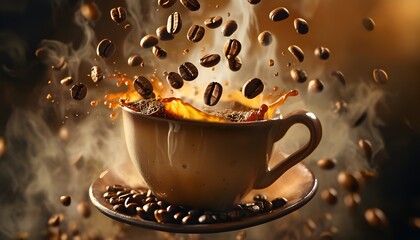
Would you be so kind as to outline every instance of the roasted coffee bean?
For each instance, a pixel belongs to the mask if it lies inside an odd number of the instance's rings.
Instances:
[[[187,9],[191,11],[196,11],[200,9],[200,2],[199,4],[198,0],[180,0],[180,3]]]
[[[245,97],[249,99],[252,99],[259,95],[259,94],[263,92],[264,88],[264,84],[263,83],[260,79],[256,78],[253,78],[245,83],[244,87],[242,88],[242,92]]]
[[[165,201],[161,200],[160,200],[158,202],[157,200],[157,204],[161,207],[160,208],[167,210],[166,209],[169,205],[170,204]]]
[[[172,88],[176,89],[180,89],[183,85],[184,83],[182,78],[178,73],[174,72],[170,72],[167,76],[166,78],[169,83],[170,84]]]
[[[260,3],[261,0],[248,0],[249,3],[254,5]]]
[[[302,34],[307,34],[309,31],[309,26],[306,20],[305,20],[301,18],[296,18],[294,21],[294,27],[297,33]]]
[[[271,44],[272,42],[272,36],[271,32],[267,31],[265,31],[261,32],[258,36],[258,39],[259,43],[263,46],[267,46]]]
[[[125,21],[127,15],[126,10],[122,7],[118,7],[116,8],[112,8],[110,11],[110,15],[112,20],[117,23],[119,24]]]
[[[87,94],[87,88],[84,84],[80,83],[73,85],[70,89],[70,93],[72,98],[76,100],[81,100],[85,98]]]
[[[372,145],[371,142],[365,139],[360,139],[358,143],[359,146],[362,150],[363,151],[366,158],[369,162],[372,158],[373,153],[372,149]]]
[[[329,188],[324,190],[321,192],[321,198],[327,203],[331,205],[335,205],[337,202],[337,195],[338,195],[337,191],[333,188]]]
[[[235,57],[240,53],[241,49],[241,44],[238,40],[234,39],[230,39],[225,43],[224,48],[224,53],[225,57],[226,57],[230,56],[234,58]]]
[[[229,55],[227,57],[228,63],[228,67],[229,65],[230,70],[234,71],[238,71],[240,70],[242,66],[242,62],[240,58],[238,57],[233,57]]]
[[[137,92],[143,97],[150,95],[153,91],[153,86],[150,81],[146,78],[142,76],[138,76],[133,82],[134,87]]]
[[[159,59],[165,59],[167,56],[167,52],[163,49],[158,46],[153,46],[152,51],[155,56]]]
[[[116,195],[118,196],[116,197],[125,197],[130,196],[130,193],[131,192],[126,189],[120,191],[117,191]],[[129,195],[125,195],[128,194],[129,194]]]
[[[204,103],[210,106],[213,106],[217,104],[220,99],[222,95],[223,89],[221,84],[216,82],[211,82],[206,88],[204,94]]]
[[[236,22],[237,21],[231,20],[230,20],[225,23],[225,24],[222,28],[222,32],[223,36],[229,37],[230,36],[237,30],[238,26]]]
[[[272,205],[273,209],[277,209],[281,207],[282,207],[287,204],[288,200],[286,198],[280,197],[281,198],[276,198],[271,201],[272,203]]]
[[[346,190],[352,192],[356,192],[359,188],[359,184],[356,178],[351,174],[343,171],[344,172],[340,172],[337,177],[337,180],[341,187]]]
[[[282,7],[280,7],[275,9],[270,12],[269,17],[272,21],[281,21],[287,19],[289,16],[289,12],[286,8]]]
[[[67,195],[62,195],[64,196],[60,196],[60,200],[61,204],[65,206],[69,206],[71,203],[71,197]]]
[[[110,198],[109,199],[109,203],[113,205],[120,204],[124,204],[125,200],[121,198],[117,197],[112,197]]]
[[[322,60],[327,60],[330,56],[330,52],[328,48],[324,47],[317,47],[314,51],[315,56]]]
[[[370,226],[380,228],[386,227],[388,225],[388,221],[386,216],[384,212],[381,209],[377,208],[371,208],[366,210],[364,215],[365,219]]]
[[[336,70],[332,72],[331,75],[332,76],[336,78],[343,86],[346,86],[346,81],[343,73],[340,71],[339,71]]]
[[[160,209],[160,206],[155,202],[149,202],[151,203],[147,203],[143,206],[143,210],[148,214],[149,214],[153,215],[155,210]]]
[[[136,209],[139,205],[135,203],[130,203],[126,205],[125,204],[125,209],[126,207],[125,212],[126,214],[131,216],[136,214],[137,213]]]
[[[136,207],[136,212],[139,217],[144,220],[154,220],[149,214],[145,212],[143,208],[141,206],[137,206],[139,207]]]
[[[97,45],[96,52],[98,56],[103,58],[107,58],[111,57],[114,53],[116,48],[114,44],[111,40],[107,39],[104,39]]]
[[[191,216],[196,217],[198,218],[203,212],[201,210],[197,209],[192,209],[188,211],[187,214]]]
[[[81,216],[85,218],[89,218],[91,214],[91,211],[89,205],[85,202],[80,202],[77,206],[77,210]]]
[[[55,214],[51,216],[48,221],[48,225],[54,227],[55,227],[59,226],[62,220],[63,220],[63,216],[60,214]]]
[[[144,66],[144,62],[142,57],[136,54],[133,55],[128,58],[128,65],[133,67],[140,66],[138,65]]]
[[[324,85],[322,81],[318,79],[312,79],[314,80],[310,80],[308,84],[308,92],[312,92],[315,93],[323,91],[324,87]]]
[[[126,213],[126,206],[125,208],[124,204],[117,204],[113,206],[113,210],[118,212],[121,213]]]
[[[343,200],[345,206],[352,209],[358,206],[361,202],[361,198],[359,194],[357,193],[350,193],[346,195]]]
[[[385,70],[381,69],[374,69],[373,72],[373,77],[375,82],[379,84],[385,84],[388,80],[388,75]]]
[[[60,79],[60,84],[63,85],[69,85],[73,83],[73,78],[69,76],[70,77],[66,77],[61,80]]]
[[[362,19],[362,24],[364,28],[368,31],[373,31],[375,27],[375,23],[373,19],[369,17],[367,17]]]
[[[113,192],[117,193],[119,191],[123,191],[126,189],[123,186],[117,184],[110,186],[109,187],[108,185],[106,191]]]
[[[304,58],[304,53],[299,47],[295,45],[292,45],[288,47],[288,51],[300,62],[303,62]]]
[[[204,214],[202,215],[198,218],[198,222],[202,224],[208,224],[215,223],[216,221],[216,217],[214,215],[208,214]]]
[[[105,77],[100,67],[96,66],[94,66],[91,68],[91,72],[90,74],[91,78],[94,83],[97,83],[103,80]]]
[[[253,199],[255,201],[267,200],[267,197],[265,195],[261,194],[258,194],[254,196]]]
[[[241,209],[239,210],[231,210],[227,212],[227,215],[230,220],[235,221],[240,219],[244,217],[245,214],[243,210]]]
[[[214,66],[218,64],[220,61],[221,60],[220,55],[216,54],[207,54],[200,59],[200,64],[204,67],[205,67],[209,68]]]
[[[140,205],[142,202],[143,204],[143,200],[145,200],[145,195],[141,193],[138,193],[134,194],[131,198],[131,202],[132,202],[136,203]]]
[[[149,189],[148,191],[147,189],[146,196],[147,198],[151,197],[155,197],[152,191]]]
[[[157,37],[154,36],[149,34],[149,35],[144,36],[140,41],[140,46],[144,48],[150,48],[157,45],[158,44],[158,40]]]
[[[221,27],[222,21],[223,23],[223,18],[220,16],[216,16],[208,18],[204,21],[204,25],[211,29],[218,28],[220,25]]]
[[[144,203],[157,203],[157,199],[154,197],[146,197],[144,201]]]
[[[178,72],[184,80],[189,81],[191,81],[197,78],[198,74],[198,70],[194,64],[190,62],[186,62],[179,66],[178,71]]]
[[[290,72],[290,74],[293,80],[299,83],[304,83],[307,79],[307,75],[305,71],[301,69],[297,68],[296,69],[292,69]]]
[[[182,219],[186,216],[187,216],[187,214],[183,212],[179,212],[177,213],[176,213],[173,215],[176,222],[181,223],[182,223]]]
[[[182,26],[182,21],[181,16],[179,12],[174,12],[168,17],[167,24],[167,29],[168,33],[175,34],[177,33],[181,30]]]
[[[187,39],[192,42],[198,42],[204,37],[205,31],[204,27],[197,25],[192,25],[189,29],[187,33]]]
[[[196,224],[198,223],[198,219],[197,217],[193,217],[193,216],[188,215],[186,216],[182,219],[182,224]]]
[[[170,214],[170,213],[163,209],[158,209],[154,211],[154,216],[157,221],[161,223],[173,223],[175,221],[174,216],[175,215]]]
[[[163,41],[167,41],[175,39],[174,38],[174,36],[170,33],[168,32],[167,27],[168,26],[160,26],[158,29],[157,27],[156,34],[159,40]]]
[[[169,8],[173,6],[175,4],[176,0],[158,0],[158,5],[162,7],[163,8]]]
[[[321,159],[317,161],[317,163],[318,167],[322,169],[329,170],[334,168],[336,164],[336,159],[330,158],[324,158],[326,159]]]
[[[176,215],[174,214],[181,212],[186,214],[186,212],[184,208],[183,210],[180,206],[176,205],[170,205],[166,208],[167,212],[168,212],[172,214],[172,215]]]
[[[100,13],[100,12],[97,6],[94,2],[86,2],[80,5],[80,12],[81,14],[86,20],[91,21],[95,21],[99,19]]]

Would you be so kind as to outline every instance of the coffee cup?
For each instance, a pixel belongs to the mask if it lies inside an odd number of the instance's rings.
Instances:
[[[322,135],[322,129],[319,120],[313,113],[305,111],[298,111],[288,114],[281,118],[249,122],[211,122],[182,119],[170,119],[145,115],[122,105],[125,137],[126,143],[131,160],[147,185],[157,197],[173,204],[182,205],[197,209],[226,210],[238,204],[243,197],[253,189],[259,189],[266,188],[277,180],[286,171],[312,153],[319,143]],[[309,130],[309,141],[271,169],[269,165],[274,144],[284,136],[291,126],[299,123],[305,125]]]

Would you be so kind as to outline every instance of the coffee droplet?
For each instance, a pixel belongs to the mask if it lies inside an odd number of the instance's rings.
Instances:
[[[309,26],[305,19],[300,18],[296,18],[294,21],[294,26],[297,33],[302,34],[307,34],[309,31]]]
[[[347,172],[343,171],[344,172],[340,172],[337,177],[337,180],[341,187],[346,190],[352,192],[356,192],[359,188],[359,184],[356,178],[351,174]]]
[[[388,75],[385,70],[381,69],[374,69],[373,72],[373,77],[375,82],[379,84],[385,84],[388,80]]]
[[[292,45],[288,47],[288,50],[295,58],[297,60],[300,62],[303,62],[304,58],[304,52],[299,47],[295,45]]]
[[[337,192],[334,188],[330,188],[323,190],[321,193],[321,198],[327,203],[331,205],[332,205],[336,204],[337,200],[338,193]]]
[[[61,205],[68,206],[71,204],[71,197],[67,195],[62,195],[64,196],[60,196],[60,202],[63,204]]]
[[[211,82],[206,88],[204,94],[204,101],[206,105],[213,106],[217,104],[221,97],[222,96],[223,88],[221,84],[216,82]]]
[[[365,219],[370,226],[380,228],[385,227],[388,225],[388,221],[386,216],[384,212],[380,209],[378,208],[371,208],[366,210],[364,215]]]
[[[373,31],[375,27],[375,23],[373,19],[369,17],[367,17],[362,19],[362,24],[364,28],[368,31]]]
[[[318,167],[322,169],[329,170],[334,168],[336,164],[336,159],[330,158],[324,158],[326,159],[321,159],[317,161],[317,163]]]
[[[191,11],[196,11],[200,9],[200,4],[198,0],[180,0],[180,3],[187,9]]]

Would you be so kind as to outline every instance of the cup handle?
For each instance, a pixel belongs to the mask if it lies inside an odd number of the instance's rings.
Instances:
[[[279,163],[272,169],[267,169],[266,173],[259,182],[255,188],[258,189],[265,188],[273,183],[283,174],[289,169],[301,161],[314,151],[318,145],[321,139],[322,133],[322,128],[319,120],[312,112],[304,111],[296,111],[286,115],[283,119],[281,119],[276,121],[272,130],[270,131],[274,131],[274,142],[279,141],[286,133],[291,126],[295,124],[300,123],[304,125],[309,129],[310,135],[310,139],[305,145],[301,147],[295,152]]]

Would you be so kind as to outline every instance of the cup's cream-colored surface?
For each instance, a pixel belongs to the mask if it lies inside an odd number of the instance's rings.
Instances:
[[[176,120],[147,116],[123,107],[123,113],[125,136],[129,154],[131,159],[146,183],[155,195],[173,204],[178,204],[195,208],[219,210],[226,209],[236,204],[245,195],[253,189],[264,188],[270,185],[291,167],[302,160],[314,150],[320,141],[322,133],[320,122],[313,113],[302,111],[292,113],[281,119],[242,123],[224,123],[202,122],[187,120]],[[281,139],[290,127],[297,123],[303,123],[310,131],[310,137],[309,142],[270,170],[268,166],[274,143]]]

